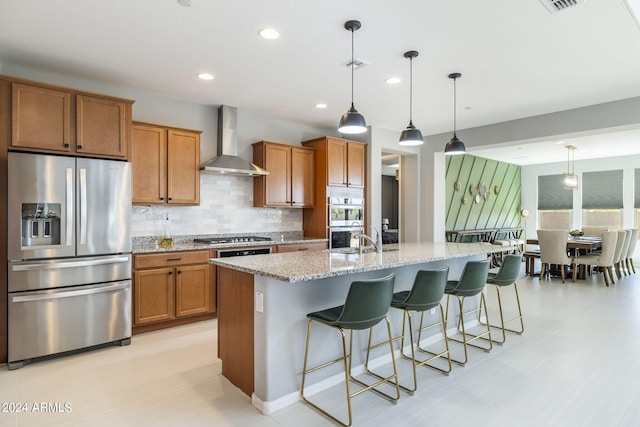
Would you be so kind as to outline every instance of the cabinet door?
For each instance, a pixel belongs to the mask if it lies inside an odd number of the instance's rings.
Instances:
[[[347,170],[347,144],[343,141],[334,140],[330,138],[327,141],[327,185],[332,186],[347,186],[347,178],[346,174]]]
[[[211,301],[209,281],[209,264],[199,265],[183,267],[176,267],[176,317],[211,312]]]
[[[155,204],[164,204],[166,195],[166,129],[138,124],[134,124],[132,134],[132,148],[131,152],[132,174],[132,203]]]
[[[314,150],[298,148],[291,148],[291,201],[293,206],[304,207],[314,207]]]
[[[134,324],[137,325],[158,321],[172,319],[174,316],[174,268],[164,268],[136,272],[134,275]]]
[[[365,182],[365,152],[366,146],[362,144],[348,143],[347,146],[347,159],[348,163],[347,170],[347,184],[349,187],[364,188]]]
[[[199,204],[199,191],[200,175],[199,171],[200,155],[200,137],[198,133],[176,130],[168,130],[167,143],[167,203],[174,204]]]
[[[266,144],[264,148],[265,150],[265,168],[270,174],[266,176],[265,195],[265,206],[291,206],[291,148],[283,146]]]
[[[76,144],[76,151],[80,153],[122,158],[127,158],[127,144],[128,140],[126,121],[128,104],[119,101],[82,95],[76,95],[76,131],[77,137]]]
[[[69,152],[71,140],[70,129],[70,104],[71,96],[69,92],[42,88],[40,87],[14,83],[12,87],[12,135],[11,146],[18,147],[40,149],[50,151]]]

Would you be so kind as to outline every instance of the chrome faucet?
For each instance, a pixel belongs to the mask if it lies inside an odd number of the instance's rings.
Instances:
[[[375,241],[364,233],[364,227],[362,227],[362,231],[354,237],[359,238],[359,253],[362,254],[362,249],[364,245],[364,240],[369,241],[373,246],[377,253],[382,253],[382,238],[380,233],[375,227],[371,226],[371,227],[376,233],[376,237]]]

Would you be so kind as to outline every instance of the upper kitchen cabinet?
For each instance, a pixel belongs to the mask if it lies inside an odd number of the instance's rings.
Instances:
[[[171,128],[157,125],[136,122],[133,124],[131,157],[132,167],[132,193],[133,203],[142,204],[166,204],[195,205],[199,204],[199,187],[200,179],[199,174],[200,152],[200,131]]]
[[[326,169],[326,185],[331,186],[343,187],[364,188],[365,184],[365,179],[366,145],[362,143],[331,137],[323,137],[308,141],[302,143],[305,146],[313,148],[318,152],[321,152],[321,157],[325,159],[324,165]]]
[[[127,160],[131,125],[131,106],[134,101],[81,92],[53,86],[25,83],[20,80],[12,82],[11,98],[12,112],[11,147],[17,149],[25,149],[30,151],[73,154],[80,156],[100,157]]]
[[[314,153],[312,149],[264,141],[253,144],[253,163],[269,172],[269,176],[259,176],[254,179],[254,207],[292,207],[297,208],[314,207]]]

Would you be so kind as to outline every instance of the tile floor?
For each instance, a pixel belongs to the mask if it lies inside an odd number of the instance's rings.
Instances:
[[[504,346],[497,346],[489,353],[472,349],[467,367],[456,366],[448,377],[427,369],[420,370],[419,390],[413,396],[404,394],[396,406],[368,392],[354,399],[355,426],[378,426],[386,423],[397,426],[640,426],[640,271],[618,281],[614,287],[605,288],[601,274],[575,283],[524,277],[519,281],[526,330],[523,335],[510,334]],[[135,336],[129,347],[109,347],[85,353],[35,363],[13,372],[0,365],[0,426],[178,426],[309,427],[334,425],[302,403],[297,403],[266,417],[252,407],[249,399],[221,376],[221,363],[216,357],[216,320]],[[15,403],[27,404],[27,413],[5,412]],[[490,289],[490,307],[495,307],[495,292]],[[43,401],[50,412],[35,411]]]

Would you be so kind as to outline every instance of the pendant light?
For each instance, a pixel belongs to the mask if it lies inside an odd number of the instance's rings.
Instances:
[[[410,120],[408,126],[402,132],[399,141],[399,145],[408,146],[416,145],[420,145],[424,143],[423,137],[421,131],[414,126],[412,122],[412,62],[414,58],[418,56],[418,51],[408,51],[404,53],[404,58],[409,58],[410,62]]]
[[[567,172],[563,174],[563,180],[564,188],[567,189],[576,190],[578,187],[578,176],[574,172],[574,160],[573,155],[576,148],[575,146],[570,145],[565,147],[568,149],[567,156]]]
[[[350,65],[351,71],[351,106],[347,112],[341,117],[339,124],[338,131],[344,134],[359,134],[368,131],[364,117],[355,109],[353,101],[353,92],[354,94],[353,84],[354,80],[353,75],[355,66],[354,65],[354,35],[353,33],[361,27],[360,21],[355,20],[351,20],[344,23],[344,27],[351,32],[351,37],[352,41],[351,46],[351,53],[352,53]]]
[[[448,75],[449,79],[453,79],[454,85],[454,131],[452,139],[446,144],[444,152],[445,155],[454,155],[465,154],[466,151],[464,143],[460,140],[458,138],[456,134],[456,99],[457,101],[456,92],[456,79],[461,77],[461,73],[453,73]]]

